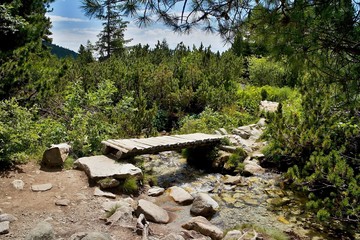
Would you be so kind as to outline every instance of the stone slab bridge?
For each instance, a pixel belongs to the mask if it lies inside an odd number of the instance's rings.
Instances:
[[[176,150],[180,150],[186,148],[196,148],[196,147],[216,145],[220,143],[224,136],[208,134],[200,133],[195,133],[191,134],[177,135],[168,136],[164,136],[145,138],[117,139],[111,139],[101,142],[104,146],[104,154],[112,154],[118,159],[126,158],[146,154],[151,154],[160,152],[165,151]]]

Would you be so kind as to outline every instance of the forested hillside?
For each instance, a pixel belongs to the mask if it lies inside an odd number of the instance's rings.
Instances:
[[[360,215],[360,31],[359,21],[360,5],[357,1],[241,1],[197,2],[192,6],[198,13],[197,18],[186,18],[187,11],[177,18],[163,10],[170,3],[155,6],[151,0],[145,6],[149,7],[149,14],[158,14],[162,20],[176,30],[185,32],[198,23],[203,23],[207,29],[213,28],[233,44],[231,48],[223,53],[212,52],[210,47],[204,46],[189,48],[180,42],[175,49],[170,49],[166,41],[160,41],[153,49],[147,45],[130,46],[132,41],[124,39],[127,24],[116,11],[135,14],[144,1],[139,1],[139,7],[132,1],[97,1],[104,4],[91,5],[91,0],[83,1],[86,15],[104,21],[104,29],[95,45],[79,46],[79,54],[77,58],[58,59],[42,44],[42,40],[49,41],[50,21],[45,16],[47,6],[51,1],[30,0],[25,2],[5,1],[0,5],[0,168],[42,158],[41,154],[51,143],[72,142],[74,158],[101,152],[100,142],[105,139],[140,136],[154,136],[164,131],[187,133],[199,131],[212,133],[216,129],[224,127],[230,130],[235,127],[256,122],[263,114],[258,107],[260,100],[280,101],[278,113],[265,115],[270,124],[263,138],[269,143],[265,153],[268,160],[282,172],[288,186],[297,189],[306,199],[306,206],[324,225],[329,224],[355,233],[359,227]],[[150,16],[140,14],[139,20],[147,21]],[[115,7],[121,3],[123,8]]]
[[[55,55],[60,58],[64,58],[69,57],[75,58],[77,57],[77,53],[69,49],[65,48],[62,47],[48,42],[43,42],[43,44],[49,48],[51,53]]]

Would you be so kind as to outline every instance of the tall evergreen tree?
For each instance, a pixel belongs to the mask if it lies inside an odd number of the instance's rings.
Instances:
[[[33,67],[25,66],[31,57],[39,57],[43,54],[48,54],[42,48],[42,40],[50,41],[49,37],[51,24],[50,19],[44,15],[49,10],[49,4],[54,0],[42,0],[14,1],[6,0],[1,2],[0,7],[0,94],[0,99],[7,98],[13,96],[26,86],[30,81],[29,79],[34,76],[29,73]]]
[[[113,55],[119,56],[123,54],[125,50],[125,44],[132,40],[125,40],[124,35],[128,22],[124,21],[122,18],[120,9],[118,5],[119,1],[117,0],[82,0],[82,8],[87,16],[91,18],[94,17],[102,21],[103,21],[103,29],[98,36],[100,38],[96,43],[97,51],[98,49],[100,55],[100,59],[106,59]]]

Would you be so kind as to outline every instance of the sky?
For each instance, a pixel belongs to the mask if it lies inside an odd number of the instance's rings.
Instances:
[[[51,4],[53,11],[46,15],[52,20],[52,28],[51,28],[53,43],[60,46],[70,49],[77,52],[81,44],[85,45],[89,39],[94,44],[97,40],[97,36],[102,29],[101,22],[96,19],[90,19],[85,16],[80,7],[81,5],[81,0],[57,0]],[[134,23],[134,19],[125,19],[130,22],[125,33],[125,39],[133,39],[127,46],[135,45],[139,43],[143,44],[148,44],[153,48],[157,42],[165,39],[171,48],[175,48],[178,43],[183,42],[186,46],[190,46],[191,49],[193,45],[198,47],[202,42],[205,47],[211,46],[211,51],[224,51],[230,47],[224,44],[219,35],[206,33],[200,30],[194,30],[188,35],[174,33],[171,29],[160,23],[156,23],[146,28],[140,28]]]

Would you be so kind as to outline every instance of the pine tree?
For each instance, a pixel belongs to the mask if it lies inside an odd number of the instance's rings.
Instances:
[[[128,22],[123,20],[120,12],[118,4],[119,0],[82,0],[82,8],[87,16],[91,18],[94,17],[102,21],[103,21],[103,29],[98,36],[99,39],[96,43],[96,47],[100,55],[100,60],[104,60],[112,56],[112,55],[119,56],[123,55],[125,51],[125,44],[132,40],[125,40],[124,35]]]

